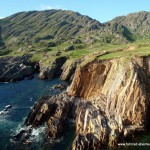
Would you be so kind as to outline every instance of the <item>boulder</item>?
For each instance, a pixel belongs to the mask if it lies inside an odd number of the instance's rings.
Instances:
[[[12,108],[12,106],[10,105],[6,105],[4,111],[6,111]]]
[[[67,86],[63,84],[59,84],[57,85],[56,86],[55,84],[54,89],[58,89],[63,90],[67,88]]]

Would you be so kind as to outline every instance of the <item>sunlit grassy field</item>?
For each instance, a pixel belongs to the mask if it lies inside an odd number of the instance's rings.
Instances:
[[[144,56],[146,56],[150,55],[150,40],[148,39],[146,40],[141,40],[131,43],[124,44],[120,45],[116,45],[103,43],[96,43],[84,45],[85,44],[74,44],[73,46],[75,47],[74,50],[65,51],[65,49],[66,47],[71,45],[71,43],[67,42],[54,47],[49,48],[41,47],[27,51],[21,52],[19,52],[16,50],[15,49],[6,55],[0,56],[0,57],[13,56],[18,56],[26,54],[32,54],[31,60],[34,61],[38,61],[43,60],[44,65],[48,65],[55,59],[62,56],[66,56],[68,59],[73,60],[79,59],[83,57],[88,56],[92,61],[95,57],[96,58],[100,60],[110,59],[122,57]]]

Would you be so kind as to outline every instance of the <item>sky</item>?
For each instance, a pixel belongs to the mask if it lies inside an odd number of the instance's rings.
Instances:
[[[118,16],[126,15],[130,13],[141,11],[150,11],[150,0],[0,0],[0,18],[6,17],[15,13],[25,11],[37,10],[56,9],[60,9],[76,11],[84,15],[87,15],[94,19],[96,19],[101,22],[104,22],[109,21],[114,18]]]

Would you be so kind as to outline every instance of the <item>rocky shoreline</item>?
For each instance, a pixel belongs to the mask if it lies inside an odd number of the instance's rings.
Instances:
[[[0,82],[13,82],[21,80],[27,77],[28,78],[30,79],[33,78],[33,75],[37,68],[35,67],[37,67],[37,63],[33,62],[32,62],[28,59],[32,56],[28,55],[23,55],[25,56],[12,57],[0,58]]]
[[[97,150],[101,149],[105,146],[117,147],[119,142],[131,137],[137,133],[145,132],[150,122],[149,114],[150,102],[150,95],[149,91],[150,87],[150,57],[136,57],[127,61],[126,58],[121,58],[101,61],[95,60],[86,64],[83,66],[77,67],[71,84],[67,89],[67,90],[56,96],[44,96],[36,103],[25,122],[25,126],[31,126],[30,130],[36,128],[45,123],[46,123],[47,129],[46,134],[48,138],[55,139],[59,138],[65,129],[65,125],[68,121],[70,119],[74,120],[75,132],[76,136],[70,148],[72,150],[78,150],[80,149],[85,150],[90,149]],[[62,74],[66,71],[66,79],[68,74],[72,76],[72,67],[68,66],[68,69],[71,73],[66,69],[62,73],[61,77],[65,75]],[[24,136],[23,132],[22,139],[26,145],[27,144],[30,136]],[[25,134],[29,133],[27,130]]]
[[[45,64],[45,57],[40,61],[38,62],[32,61],[29,59],[33,56],[31,55],[22,55],[24,56],[19,56],[13,57],[11,56],[3,58],[0,58],[0,82],[15,82],[21,80],[22,80],[25,78],[31,79],[35,73],[38,73],[38,77],[40,80],[51,79],[55,78],[60,77],[61,80],[66,81],[72,81],[76,70],[81,64],[87,61],[88,57],[85,57],[81,59],[73,60],[72,61],[65,56],[63,56],[56,58],[48,64]]]
[[[57,58],[53,61],[51,65],[47,66],[45,66],[41,63],[43,62],[36,62],[30,61],[30,57],[31,59],[32,55],[22,55],[24,56],[10,57],[0,58],[0,82],[15,82],[21,80],[22,80],[25,78],[31,79],[35,73],[39,73],[38,78],[42,80],[45,79],[50,79],[55,78],[60,76],[62,72],[61,68],[65,62],[66,61],[66,57],[61,57]]]

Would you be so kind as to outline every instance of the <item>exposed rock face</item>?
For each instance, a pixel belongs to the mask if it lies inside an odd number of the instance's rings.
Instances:
[[[90,62],[95,59],[95,57],[87,56],[86,56],[81,59],[74,60],[70,60],[66,61],[66,62],[62,67],[62,71],[63,69],[61,76],[60,75],[61,80],[73,81],[71,80],[73,80],[76,69],[80,67],[81,66],[83,66],[89,62]],[[103,53],[101,54],[98,56],[103,55]]]
[[[73,95],[78,97],[82,97],[88,99],[93,103],[96,98],[96,103],[94,104],[101,106],[102,102],[104,106],[103,109],[109,117],[115,116],[118,122],[120,117],[123,125],[124,126],[134,125],[139,126],[144,126],[147,120],[146,119],[149,103],[149,94],[148,89],[149,85],[148,81],[147,70],[143,70],[144,64],[143,58],[136,58],[128,62],[124,59],[120,59],[100,62],[96,61],[87,65],[83,68],[76,70],[75,76],[71,85],[68,91],[69,95]],[[101,101],[101,95],[105,95],[105,101]]]
[[[45,122],[47,123],[47,136],[50,138],[55,139],[61,136],[62,133],[65,127],[65,125],[68,121],[70,119],[74,119],[75,121],[74,123],[76,127],[76,131],[77,135],[75,139],[73,144],[72,149],[79,149],[79,147],[86,150],[88,148],[92,148],[94,145],[95,149],[97,149],[102,147],[102,145],[107,143],[109,132],[107,121],[103,114],[98,110],[89,102],[85,100],[81,100],[80,98],[71,97],[66,93],[64,92],[57,96],[49,96],[41,98],[33,108],[31,112],[26,120],[25,125],[29,126],[30,125],[33,127],[37,127],[41,124]],[[28,131],[24,133],[26,134]]]
[[[33,108],[31,112],[26,120],[25,125],[30,126],[28,125],[32,125],[32,127],[36,127],[45,122],[47,122],[48,129],[47,133],[49,138],[50,137],[53,138],[53,139],[58,137],[61,135],[63,128],[65,124],[65,121],[68,119],[69,115],[70,108],[71,104],[69,97],[64,93],[61,94],[57,96],[48,96],[41,98]]]
[[[40,68],[40,72],[38,77],[40,78],[38,79],[51,79],[55,77],[60,75],[62,71],[61,68],[62,66],[65,62],[67,58],[65,57],[59,57],[55,59],[51,64],[51,65],[49,64],[48,66],[44,66],[42,62],[39,63]]]
[[[75,75],[71,85],[68,89],[68,94],[74,96],[80,97],[85,99],[91,102],[96,108],[98,110],[107,118],[109,128],[111,129],[109,133],[109,145],[113,146],[117,145],[118,140],[119,136],[126,137],[130,136],[136,132],[140,132],[144,130],[149,122],[149,116],[148,118],[149,109],[150,95],[149,91],[150,85],[150,57],[139,58],[134,58],[130,61],[124,58],[106,61],[94,61],[86,65],[82,68],[78,68],[75,73]],[[77,139],[78,143],[82,141]]]
[[[62,71],[63,69],[61,76],[60,75],[61,80],[65,80],[72,81],[72,80],[74,76],[75,71],[79,63],[80,65],[81,61],[82,60],[68,61],[70,60],[66,61],[66,62],[62,67]]]
[[[0,61],[0,82],[13,82],[21,80],[25,78],[26,77],[32,78],[34,73],[37,72],[39,72],[39,79],[51,79],[60,76],[62,72],[61,66],[65,63],[67,58],[65,57],[59,57],[55,59],[51,63],[46,66],[45,65],[42,61],[38,63],[34,62],[32,62],[28,59],[32,56],[28,55],[24,55],[24,56],[11,57],[1,58]]]
[[[70,149],[75,150],[88,150],[86,149],[97,150],[102,149],[104,145],[108,145],[116,148],[118,142],[122,139],[130,136],[137,132],[141,132],[145,130],[149,120],[149,115],[148,117],[149,109],[150,95],[149,91],[150,85],[150,57],[142,57],[140,58],[134,58],[130,61],[123,58],[113,60],[101,61],[96,60],[85,65],[81,67],[76,70],[74,78],[71,85],[66,92],[61,93],[57,96],[50,96],[44,97],[35,105],[27,119],[25,123],[28,126],[36,127],[42,123],[46,122],[48,127],[47,132],[48,137],[55,139],[61,136],[62,133],[65,128],[65,125],[68,121],[68,119],[73,119],[75,127],[76,137],[74,140]]]
[[[73,143],[72,148],[73,150],[82,149],[84,150],[89,149],[97,149],[97,150],[102,148],[102,145],[104,145],[108,142],[109,132],[108,124],[107,120],[101,112],[94,107],[91,103],[85,101],[85,100],[81,100],[77,106],[76,113],[76,123],[75,121],[76,126],[76,130],[77,134],[78,134]]]
[[[0,82],[11,82],[20,80],[25,78],[26,77],[32,77],[33,73],[34,73],[34,69],[35,63],[30,62],[29,59],[30,56],[28,55],[24,55],[26,56],[18,57],[11,57],[1,58],[0,61]]]
[[[74,124],[76,128],[76,131],[74,131],[77,135],[72,145],[71,149],[73,150],[77,150],[81,149],[85,150],[90,149],[102,149],[103,146],[108,144],[109,141],[110,145],[116,146],[119,136],[119,129],[116,122],[112,119],[109,120],[109,119],[90,102],[86,100],[70,96],[69,97],[67,93],[64,92],[57,96],[48,96],[41,98],[33,108],[31,112],[26,120],[25,124],[26,126],[37,127],[42,124],[46,122],[47,126],[47,130],[46,134],[49,138],[54,139],[59,138],[62,134],[64,132],[65,126],[68,122],[70,118],[74,120]],[[25,142],[23,143],[27,143],[29,142],[27,137],[30,137],[28,136],[24,136],[29,133],[31,133],[29,131],[25,132],[23,130],[23,134],[22,136],[26,138],[21,140]],[[17,135],[16,136],[20,136],[20,133]],[[31,130],[31,128],[28,129]]]

